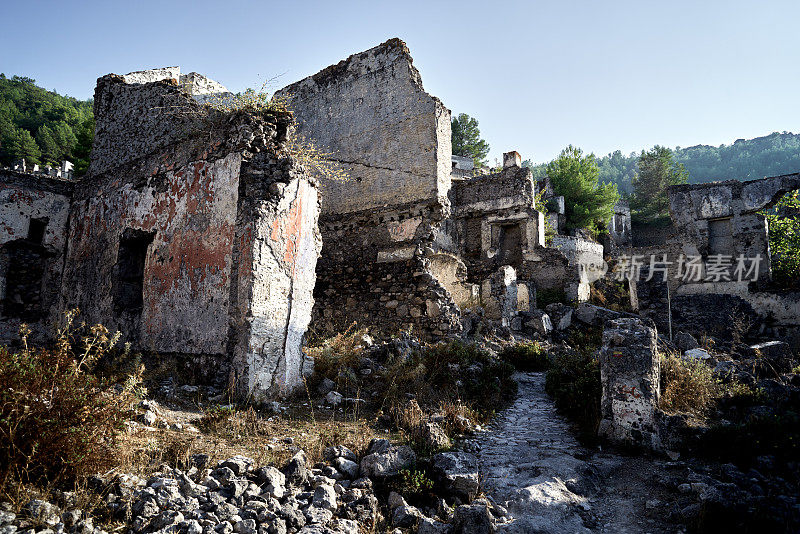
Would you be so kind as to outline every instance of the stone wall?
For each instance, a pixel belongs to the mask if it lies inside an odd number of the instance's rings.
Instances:
[[[765,218],[757,212],[774,204],[784,193],[800,188],[800,173],[743,182],[733,180],[703,184],[670,186],[670,212],[680,240],[686,253],[707,256],[717,254],[751,257],[760,255],[763,260],[760,266],[760,276],[764,279],[770,279],[769,245]]]
[[[339,162],[351,180],[339,181],[322,179],[323,215],[350,213],[404,204],[431,203],[446,195],[450,186],[451,156],[450,111],[436,98],[426,93],[407,47],[400,39],[392,39],[382,44],[350,57],[278,92],[278,97],[287,97],[298,121],[298,134],[312,140],[324,151],[332,153],[331,159]]]
[[[603,333],[603,344],[599,352],[602,389],[600,435],[616,443],[640,446],[652,449],[661,449],[656,427],[656,414],[660,391],[660,360],[657,350],[657,337],[655,329],[634,318],[622,318],[609,321]]]
[[[24,322],[31,326],[35,338],[40,339],[53,332],[59,318],[59,297],[66,245],[66,236],[74,184],[69,181],[39,175],[35,176],[3,169],[0,173],[0,338],[7,340],[16,339],[20,323]]]
[[[437,98],[426,93],[405,43],[396,38],[352,56],[278,92],[278,96],[288,98],[298,124],[298,135],[315,143],[347,176],[346,181],[320,177],[322,198],[321,229],[324,245],[317,271],[315,330],[332,333],[348,328],[353,322],[370,328],[375,335],[389,334],[411,327],[421,337],[437,337],[460,329],[456,307],[444,288],[431,274],[429,262],[440,226],[448,214],[447,196],[451,178],[450,113]]]
[[[301,340],[310,319],[315,264],[321,243],[316,228],[318,209],[316,185],[298,164],[280,153],[292,118],[287,113],[220,113],[203,107],[171,80],[128,84],[123,76],[110,75],[99,79],[95,97],[96,136],[89,173],[76,187],[63,288],[65,308],[80,307],[86,320],[120,329],[137,349],[173,355],[188,371],[203,374],[202,379],[229,374],[238,394],[260,400],[288,391],[302,382]]]
[[[771,288],[770,253],[766,220],[758,211],[769,207],[787,192],[800,187],[800,173],[744,182],[734,180],[704,184],[671,186],[670,191],[670,209],[673,225],[663,228],[664,237],[653,246],[630,249],[646,264],[652,254],[659,260],[664,254],[672,264],[668,282],[662,281],[660,274],[648,281],[645,264],[636,285],[641,314],[655,321],[662,332],[667,332],[671,308],[672,332],[682,331],[728,339],[734,333],[783,339],[792,342],[800,338],[800,292]],[[694,257],[706,265],[714,258],[727,257],[729,268],[716,278],[703,268],[696,279],[678,276],[677,267],[682,256],[686,259]],[[735,271],[740,256],[745,259],[744,268],[753,266],[749,259],[760,255],[756,282],[751,275],[739,280]],[[635,245],[640,236],[638,229],[634,229]],[[667,298],[667,282],[670,290],[671,302]]]

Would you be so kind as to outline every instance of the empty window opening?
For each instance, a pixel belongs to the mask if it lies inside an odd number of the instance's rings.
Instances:
[[[29,227],[27,239],[30,242],[37,244],[42,244],[43,242],[46,229],[48,221],[45,219],[36,219],[32,218],[29,223]]]
[[[482,218],[474,218],[466,219],[464,226],[464,240],[466,256],[471,257],[479,257],[482,250]]]
[[[709,255],[715,255],[719,254],[726,255],[734,255],[734,245],[732,227],[732,219],[730,217],[720,219],[710,220],[708,224],[709,234]]]
[[[522,259],[522,242],[521,229],[519,224],[501,225],[500,240],[500,244],[501,260],[504,265],[510,265],[515,266],[520,264]]]
[[[133,311],[140,310],[143,305],[143,292],[144,272],[148,248],[153,239],[154,234],[131,229],[127,229],[121,236],[117,263],[115,269],[115,283],[114,298],[115,308],[119,311]]]
[[[45,256],[42,247],[20,240],[6,246],[4,251],[7,255],[7,265],[4,294],[2,303],[3,313],[6,317],[18,318],[27,321],[36,321],[40,319],[42,314],[40,305],[45,263]]]

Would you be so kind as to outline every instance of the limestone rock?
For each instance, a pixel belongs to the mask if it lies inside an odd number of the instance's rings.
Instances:
[[[453,521],[453,530],[454,534],[489,534],[495,531],[490,514],[486,505],[481,503],[458,506],[455,510]]]
[[[530,318],[525,323],[525,327],[531,329],[541,335],[544,336],[548,335],[554,329],[549,315],[545,312],[541,310],[535,310],[530,313]]]
[[[477,459],[473,454],[462,452],[446,452],[435,455],[432,459],[432,467],[435,473],[442,481],[446,489],[465,500],[470,501],[477,495],[479,484],[478,464]]]
[[[700,345],[696,338],[690,334],[685,332],[678,332],[674,337],[673,341],[676,347],[680,350],[684,352],[693,349],[699,348]]]
[[[383,452],[375,452],[364,457],[361,461],[360,467],[361,475],[365,477],[376,478],[384,478],[395,475],[402,469],[412,465],[416,460],[416,455],[410,447],[406,446],[400,446],[396,447],[391,447]]]

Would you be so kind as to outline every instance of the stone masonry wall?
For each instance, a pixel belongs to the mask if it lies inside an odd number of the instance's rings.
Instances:
[[[436,201],[449,191],[451,164],[450,112],[439,100],[424,91],[420,76],[405,44],[397,38],[350,57],[278,92],[278,96],[288,97],[298,122],[299,134],[314,141],[323,150],[332,153],[331,159],[339,162],[351,179],[343,182],[322,179],[323,215],[348,213],[397,205]]]
[[[450,113],[439,100],[425,92],[406,45],[397,38],[354,56],[279,91],[278,96],[287,97],[297,120],[298,135],[314,142],[349,177],[345,181],[321,178],[321,229],[324,245],[317,271],[314,329],[320,333],[342,331],[354,322],[370,328],[374,335],[390,334],[412,326],[421,337],[436,337],[460,328],[455,304],[427,267],[438,228],[447,216],[451,166]]]
[[[237,393],[260,401],[298,386],[302,372],[301,339],[309,322],[315,264],[320,246],[316,225],[318,213],[315,182],[292,160],[280,154],[292,118],[287,114],[221,113],[203,108],[177,86],[167,80],[131,85],[121,76],[110,75],[99,79],[95,100],[97,153],[86,178],[77,184],[64,280],[64,307],[80,307],[86,320],[119,329],[136,348],[175,358],[185,369],[203,379],[228,375]],[[193,111],[177,119],[163,104]],[[152,130],[142,129],[142,125],[159,125]]]
[[[655,329],[634,318],[623,318],[609,321],[603,333],[603,344],[599,353],[602,388],[600,435],[617,443],[640,446],[659,450],[660,444],[656,429],[656,413],[660,392],[660,360],[657,350],[657,337]]]
[[[41,338],[52,332],[59,319],[59,293],[64,260],[69,213],[74,184],[69,181],[41,176],[36,176],[5,170],[0,173],[0,339],[16,339],[21,322],[25,322],[33,329],[36,338]],[[41,236],[35,235],[37,222],[43,229]]]

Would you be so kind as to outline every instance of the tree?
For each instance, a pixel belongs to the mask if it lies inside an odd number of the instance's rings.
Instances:
[[[633,179],[633,194],[631,200],[631,209],[633,217],[643,223],[655,223],[663,221],[669,217],[669,205],[668,186],[687,183],[688,174],[682,164],[674,162],[672,151],[668,148],[657,145],[648,151],[642,151],[637,163],[637,171]]]
[[[24,157],[27,163],[40,163],[41,152],[35,140],[27,130],[23,129],[19,129],[14,132],[8,151],[14,161]]]
[[[56,165],[60,162],[61,151],[54,137],[52,130],[45,125],[43,125],[38,130],[35,139],[41,150],[41,156],[42,162],[46,164]]]
[[[484,164],[490,148],[488,143],[480,137],[480,133],[478,121],[466,114],[462,113],[452,119],[451,123],[452,153],[455,155],[472,158],[476,166]]]
[[[612,183],[600,184],[598,180],[599,170],[593,154],[584,156],[581,149],[570,145],[562,151],[558,157],[547,165],[546,171],[556,194],[564,197],[567,229],[586,228],[596,233],[600,230],[603,224],[614,215],[614,205],[619,201],[619,194],[616,185]]]
[[[773,208],[762,213],[767,219],[769,231],[769,240],[773,280],[782,286],[800,288],[800,226],[797,222],[800,215],[800,191],[793,191],[784,195]]]

